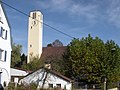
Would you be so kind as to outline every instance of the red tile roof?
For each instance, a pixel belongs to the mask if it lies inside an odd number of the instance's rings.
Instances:
[[[58,72],[44,68],[40,68],[39,70],[42,69],[49,73],[50,73],[59,77],[62,79],[64,79],[66,81],[73,83],[75,81],[65,76]],[[25,76],[26,77],[32,74],[37,71],[39,71],[37,70],[35,71],[34,71]]]
[[[51,70],[47,70],[51,73],[52,73],[57,76],[65,80],[70,82],[74,82],[75,81],[63,75],[58,72]]]
[[[43,47],[42,56],[41,54],[41,59],[44,60],[55,58],[62,58],[63,53],[64,54],[67,47],[66,46],[63,46],[59,47]]]

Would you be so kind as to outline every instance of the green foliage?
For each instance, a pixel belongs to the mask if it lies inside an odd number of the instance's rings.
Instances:
[[[60,40],[56,39],[53,43],[48,44],[47,47],[59,47],[63,46],[63,44]]]
[[[44,64],[42,63],[45,63],[41,60],[40,59],[37,55],[36,57],[31,57],[31,61],[30,59],[31,62],[27,64],[24,64],[22,67],[23,69],[30,70],[34,71],[40,68],[41,66],[42,68]]]
[[[17,87],[15,87],[15,83],[9,83],[8,87],[4,90],[63,90],[61,88],[57,87],[53,88],[41,89],[42,88],[38,89],[37,88],[37,84],[33,83],[32,83],[29,85],[22,85],[24,84],[18,85],[17,83]]]
[[[14,43],[13,45],[12,43],[12,47],[11,60],[11,67],[15,67],[21,60],[21,58],[22,46]]]
[[[27,56],[25,56],[24,52],[21,56],[21,65],[23,65],[27,63]]]
[[[51,66],[51,70],[58,72],[59,72],[64,75],[64,69],[63,64],[65,64],[63,61],[63,56],[61,54],[57,54],[60,52],[54,52],[54,56],[52,55],[48,57],[42,59],[44,62],[44,64],[50,64]]]
[[[9,83],[7,87],[7,90],[15,90],[15,84],[13,83]]]
[[[86,80],[88,82],[101,83],[101,79],[104,77],[107,77],[109,82],[114,82],[119,80],[120,78],[120,49],[118,45],[113,41],[108,41],[105,43],[100,39],[97,37],[94,38],[89,35],[88,36],[88,37],[80,39],[73,39],[70,43],[67,48],[67,51],[65,55],[64,54],[64,59],[66,74],[68,77],[72,77],[76,78],[76,76],[79,76],[81,80]]]
[[[63,44],[60,40],[56,39],[52,44],[53,47],[59,47],[63,46]]]
[[[7,90],[37,90],[37,85],[34,83],[29,84],[31,85],[26,85],[26,86],[22,84],[21,85],[17,85],[17,87],[15,87],[15,83],[9,83],[8,88],[7,86]]]

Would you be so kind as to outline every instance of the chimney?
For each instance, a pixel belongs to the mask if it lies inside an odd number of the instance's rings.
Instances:
[[[44,68],[49,69],[51,69],[51,64],[46,64],[45,63]]]

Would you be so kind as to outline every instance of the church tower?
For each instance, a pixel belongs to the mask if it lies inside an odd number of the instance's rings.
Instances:
[[[31,57],[38,56],[40,57],[42,53],[42,38],[43,24],[43,16],[41,12],[39,11],[32,11],[34,12],[30,12],[30,15],[28,23],[28,55],[27,62],[28,64],[31,60]]]

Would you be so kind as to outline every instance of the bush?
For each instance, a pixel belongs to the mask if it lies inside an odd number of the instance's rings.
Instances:
[[[17,85],[17,87],[15,87],[15,83],[9,83],[8,88],[7,86],[7,90],[36,90],[37,89],[37,85],[33,83],[29,84],[31,85],[26,85],[20,84],[22,85]]]

